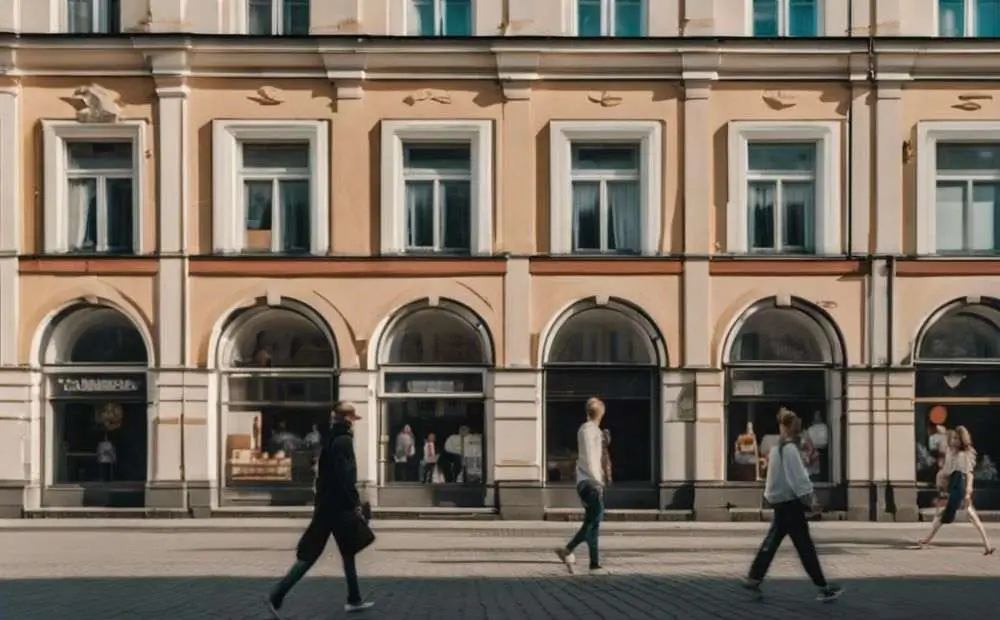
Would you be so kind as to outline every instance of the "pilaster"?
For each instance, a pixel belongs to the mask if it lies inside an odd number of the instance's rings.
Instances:
[[[19,281],[18,258],[22,236],[20,211],[22,207],[21,192],[20,164],[22,137],[21,132],[20,105],[21,87],[19,81],[13,80],[0,85],[0,366],[18,366],[19,304]]]
[[[851,88],[850,121],[850,190],[850,240],[849,253],[864,257],[873,250],[870,237],[872,188],[871,168],[872,162],[873,127],[870,100],[873,91],[866,82],[854,81]]]
[[[543,458],[541,405],[542,381],[541,372],[535,369],[497,369],[493,374],[493,421],[490,443],[493,448],[494,479],[498,488],[502,518],[515,520],[543,518],[545,505],[542,487],[543,471]]]
[[[710,240],[713,236],[710,229],[710,218],[712,191],[713,150],[706,140],[711,134],[711,113],[709,100],[712,83],[717,77],[712,67],[703,65],[709,60],[685,57],[683,121],[684,252],[688,255],[706,255],[710,253]]]
[[[661,497],[660,506],[669,509],[691,509],[693,501],[693,460],[698,447],[691,441],[695,430],[695,408],[696,388],[694,375],[687,373],[668,371],[661,374],[661,409],[660,475]]]
[[[875,141],[876,231],[876,254],[897,255],[903,253],[903,171],[904,135],[902,129],[902,82],[897,80],[879,82],[876,89],[875,124],[876,137]]]
[[[531,349],[531,286],[530,263],[527,258],[508,258],[506,265],[507,269],[504,280],[504,357],[502,365],[507,368],[532,368]]]
[[[353,405],[357,413],[361,418],[354,426],[354,438],[356,459],[358,468],[358,487],[364,498],[375,506],[377,502],[376,488],[379,478],[379,454],[381,447],[388,439],[379,435],[379,409],[376,397],[376,388],[377,372],[357,369],[346,369],[340,372],[338,383],[338,399]]]

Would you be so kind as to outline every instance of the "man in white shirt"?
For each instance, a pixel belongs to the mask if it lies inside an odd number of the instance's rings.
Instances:
[[[604,508],[604,474],[602,465],[603,435],[600,425],[606,410],[605,405],[600,399],[593,397],[586,402],[587,421],[581,426],[577,434],[578,454],[576,470],[577,488],[578,494],[585,509],[584,521],[577,533],[565,547],[556,550],[557,555],[572,575],[575,571],[575,548],[585,542],[588,548],[591,572],[603,570],[600,563],[598,541],[600,524],[603,518]]]
[[[798,447],[798,436],[801,431],[801,420],[791,411],[783,408],[779,413],[780,442],[772,448],[769,457],[764,496],[773,509],[773,517],[770,528],[763,541],[743,585],[756,596],[761,596],[761,584],[777,551],[786,535],[791,538],[804,568],[819,590],[817,601],[830,602],[841,596],[842,588],[828,583],[821,568],[815,546],[811,538],[806,513],[817,508],[813,487]]]

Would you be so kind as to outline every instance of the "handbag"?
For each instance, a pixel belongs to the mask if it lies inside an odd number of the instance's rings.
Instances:
[[[338,518],[334,528],[334,537],[342,556],[354,556],[373,544],[376,537],[360,510],[342,513]]]

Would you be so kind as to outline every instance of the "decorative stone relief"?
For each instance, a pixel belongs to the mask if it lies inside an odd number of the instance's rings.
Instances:
[[[406,104],[412,106],[420,102],[428,101],[446,105],[451,104],[452,100],[449,92],[441,90],[429,89],[423,89],[414,92],[406,96],[403,100]]]
[[[279,105],[284,102],[284,99],[280,97],[279,91],[275,88],[270,86],[263,86],[258,88],[255,94],[247,97],[248,99],[261,105],[268,106],[272,106]]]
[[[77,88],[69,99],[83,106],[77,110],[77,121],[85,123],[113,123],[119,121],[121,110],[121,102],[119,94],[94,84]]]
[[[588,95],[588,99],[590,102],[598,104],[603,107],[615,107],[619,105],[623,102],[623,97],[612,95],[608,91],[604,91],[597,95]]]
[[[796,106],[798,102],[795,97],[781,91],[765,91],[762,95],[763,100],[770,108],[777,110],[784,110]]]
[[[952,108],[968,112],[981,110],[984,102],[993,100],[993,96],[988,94],[976,93],[968,93],[957,96],[960,102],[951,106]]]

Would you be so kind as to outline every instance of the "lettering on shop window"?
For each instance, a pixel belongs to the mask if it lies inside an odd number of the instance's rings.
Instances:
[[[89,398],[107,395],[144,395],[146,387],[144,375],[114,376],[85,376],[73,375],[57,377],[52,384],[52,397],[57,398]]]

